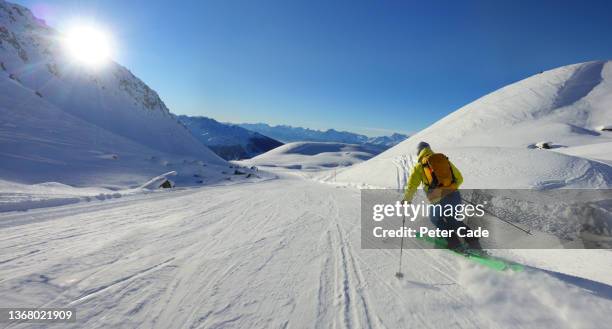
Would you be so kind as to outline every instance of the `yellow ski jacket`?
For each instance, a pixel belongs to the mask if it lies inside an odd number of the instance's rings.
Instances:
[[[429,148],[424,148],[419,154],[417,164],[412,169],[405,190],[404,201],[411,202],[419,186],[423,183],[424,189],[428,197],[431,202],[438,202],[440,199],[443,192],[439,189],[441,191],[433,191],[436,189],[430,190],[429,182],[427,181],[422,163],[422,159],[427,156],[434,154],[434,152]],[[463,178],[459,170],[449,161],[455,181],[450,187],[445,187],[444,190],[457,190],[463,182]],[[436,196],[435,192],[439,192]]]

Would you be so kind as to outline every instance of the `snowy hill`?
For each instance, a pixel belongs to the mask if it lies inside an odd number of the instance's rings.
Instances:
[[[428,141],[436,151],[447,153],[453,162],[464,172],[466,188],[538,188],[583,187],[609,188],[612,184],[612,168],[604,161],[610,159],[612,151],[609,146],[612,141],[612,133],[599,128],[612,123],[612,62],[598,61],[565,66],[536,75],[510,85],[483,97],[465,106],[394,147],[366,162],[346,170],[338,175],[338,180],[349,182],[396,188],[403,188],[406,176],[415,160],[415,149],[419,141]],[[538,149],[533,146],[541,141],[548,141],[552,148],[548,150]]]
[[[317,142],[333,142],[353,144],[369,144],[381,146],[388,148],[393,146],[406,139],[408,136],[399,133],[395,133],[390,136],[368,137],[364,135],[343,131],[339,131],[332,129],[325,131],[315,130],[306,128],[283,125],[272,126],[262,123],[256,123],[254,124],[240,124],[241,127],[251,130],[284,142],[314,141]]]
[[[193,117],[182,115],[178,117],[179,121],[185,125],[197,139],[214,151],[218,155],[227,160],[236,160],[254,157],[282,145],[282,143],[259,133],[250,131],[246,129],[236,125],[221,123],[213,119],[205,117]]]
[[[385,149],[377,146],[324,142],[295,142],[286,144],[249,160],[243,161],[244,164],[266,167],[278,167],[290,169],[319,170],[340,167],[346,167],[369,159],[383,151]]]
[[[193,137],[168,109],[153,90],[123,67],[112,62],[99,69],[86,68],[71,61],[60,44],[61,35],[34,17],[28,9],[0,0],[0,180],[26,184],[56,182],[73,186],[91,186],[119,189],[139,186],[151,178],[173,170],[179,172],[175,180],[181,185],[201,184],[222,179],[221,171],[229,165]]]

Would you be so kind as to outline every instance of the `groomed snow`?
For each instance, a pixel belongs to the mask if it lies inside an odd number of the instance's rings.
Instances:
[[[13,306],[76,307],[78,323],[63,324],[61,328],[280,328],[306,327],[325,328],[541,328],[603,328],[612,320],[612,284],[609,251],[566,250],[561,253],[543,252],[514,256],[532,266],[522,273],[501,273],[480,267],[442,250],[404,250],[404,279],[398,280],[395,275],[399,250],[365,250],[360,248],[359,211],[359,193],[357,189],[341,188],[283,175],[279,179],[255,184],[211,187],[135,196],[19,213],[0,214],[0,304]],[[36,328],[40,325],[30,324],[18,328]]]

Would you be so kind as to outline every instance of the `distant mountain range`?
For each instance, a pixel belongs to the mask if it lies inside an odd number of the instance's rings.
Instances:
[[[335,142],[353,144],[368,144],[382,146],[388,149],[409,137],[403,134],[395,133],[390,136],[369,137],[364,135],[343,131],[338,131],[334,129],[323,131],[285,125],[272,126],[264,123],[257,123],[253,124],[245,123],[238,126],[257,132],[285,143],[301,141],[328,142]]]
[[[236,160],[250,158],[266,152],[279,146],[283,145],[283,143],[253,131],[251,131],[236,125],[221,123],[211,118],[199,116],[194,117],[182,115],[177,117],[180,122],[184,124],[194,137],[221,157],[227,160]]]
[[[251,158],[289,142],[329,142],[375,146],[381,151],[389,148],[405,140],[408,136],[397,133],[388,136],[370,137],[359,134],[331,129],[323,131],[285,125],[273,126],[264,123],[250,124],[239,124],[223,123],[204,116],[191,116],[181,115],[177,118],[191,133],[197,139],[221,157],[227,160],[238,160]]]

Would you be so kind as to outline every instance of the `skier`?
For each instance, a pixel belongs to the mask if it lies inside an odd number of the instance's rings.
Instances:
[[[463,178],[460,172],[448,159],[444,154],[438,153],[434,153],[428,143],[423,141],[418,144],[417,149],[418,161],[412,170],[405,191],[403,202],[407,204],[411,202],[419,186],[423,183],[425,192],[429,201],[434,204],[440,204],[443,208],[447,205],[451,205],[455,210],[457,205],[461,203],[461,196],[459,190],[459,186],[463,183]],[[465,227],[467,232],[472,230],[462,221],[458,221],[452,216],[443,216],[441,212],[430,211],[430,220],[434,225],[442,230],[450,231],[451,236],[446,238],[448,249],[457,249],[461,246],[461,242],[456,235],[456,230],[461,227]],[[481,249],[478,238],[465,238],[470,249]]]

